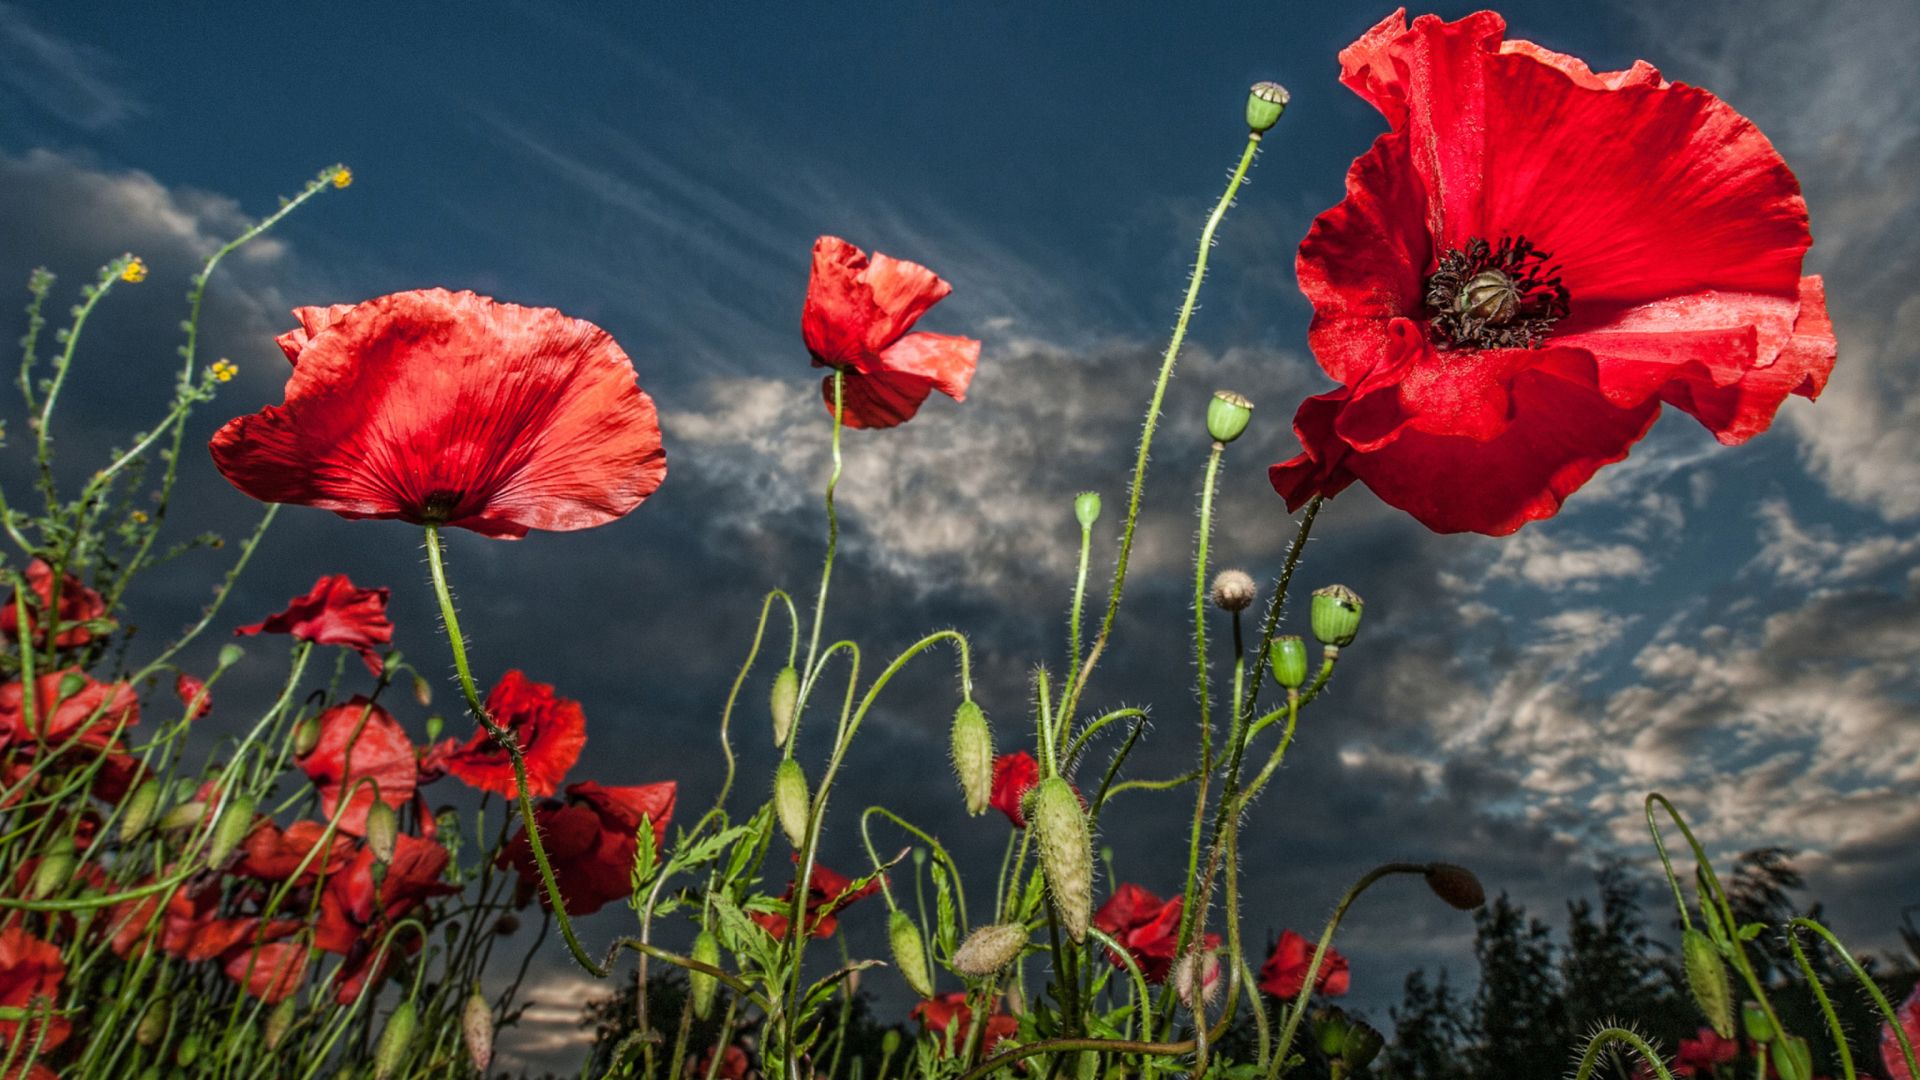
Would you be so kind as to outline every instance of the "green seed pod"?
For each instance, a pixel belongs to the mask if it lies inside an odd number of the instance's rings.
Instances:
[[[1282,687],[1293,690],[1305,683],[1309,662],[1306,648],[1301,638],[1290,635],[1274,638],[1269,649],[1269,661],[1275,679]]]
[[[255,806],[254,798],[247,795],[240,795],[232,799],[222,814],[214,830],[208,854],[209,865],[218,867],[236,849],[252,829]]]
[[[792,846],[797,849],[801,847],[805,838],[810,807],[810,798],[806,780],[800,765],[792,759],[785,759],[780,764],[775,773],[774,794],[775,811],[781,826]]]
[[[120,826],[120,840],[127,844],[144,831],[153,820],[161,793],[161,785],[157,779],[149,779],[137,786],[124,805]]]
[[[1275,82],[1263,81],[1252,86],[1246,109],[1246,120],[1249,127],[1254,133],[1263,133],[1271,129],[1281,117],[1290,97],[1284,87]]]
[[[201,1047],[201,1039],[198,1033],[189,1033],[181,1041],[176,1050],[176,1062],[183,1067],[189,1067],[198,1059]]]
[[[983,813],[989,808],[992,787],[994,750],[991,731],[980,707],[969,699],[963,702],[956,711],[951,733],[951,749],[953,764],[964,792],[968,812],[975,817]]]
[[[1327,1006],[1315,1011],[1312,1016],[1314,1037],[1322,1052],[1331,1057],[1338,1057],[1343,1047],[1350,1021],[1343,1009],[1337,1006]]]
[[[1047,884],[1067,930],[1076,944],[1084,943],[1091,916],[1093,866],[1091,837],[1087,819],[1068,781],[1056,776],[1041,781],[1033,790],[1027,815],[1030,827],[1035,830]]]
[[[383,863],[389,863],[393,860],[398,834],[398,816],[396,810],[376,796],[368,811],[365,827],[365,837],[368,847],[377,861]]]
[[[61,836],[50,843],[33,876],[29,886],[29,900],[40,900],[58,891],[66,885],[71,877],[75,862],[75,847],[71,836]]]
[[[411,1041],[415,1025],[415,1005],[410,999],[402,1002],[390,1016],[377,1044],[374,1056],[374,1080],[387,1080],[401,1069],[412,1050]]]
[[[934,986],[927,964],[922,938],[916,923],[904,912],[896,909],[890,916],[889,935],[895,965],[915,992],[926,999],[934,998]]]
[[[1748,1037],[1755,1042],[1764,1043],[1772,1041],[1777,1033],[1766,1011],[1758,1002],[1748,1001],[1743,1004],[1742,1011],[1743,1026]]]
[[[292,735],[292,749],[295,757],[304,757],[313,751],[319,740],[321,732],[318,716],[308,718],[297,725]]]
[[[1364,1022],[1356,1021],[1349,1026],[1339,1055],[1350,1071],[1357,1073],[1365,1069],[1384,1047],[1384,1039],[1380,1032]]]
[[[1781,1080],[1812,1080],[1812,1061],[1809,1043],[1802,1036],[1787,1036],[1772,1043],[1771,1055],[1774,1066]]]
[[[269,1016],[263,1033],[265,1046],[270,1051],[276,1050],[293,1024],[296,1014],[296,998],[290,995],[280,1003]]]
[[[884,1055],[890,1056],[898,1051],[900,1040],[899,1030],[889,1027],[882,1037],[882,1049]]]
[[[1353,591],[1342,585],[1331,585],[1315,591],[1311,602],[1311,624],[1314,635],[1324,645],[1334,648],[1344,648],[1354,640],[1362,616],[1363,602]]]
[[[477,987],[467,1000],[462,1015],[462,1037],[475,1069],[484,1075],[492,1058],[494,1029],[491,1009]]]
[[[708,973],[690,969],[689,974],[694,1012],[698,1019],[706,1020],[711,1012],[718,985],[718,978]],[[702,929],[696,937],[691,952],[691,959],[718,968],[720,960],[718,939],[710,930]]]
[[[1099,519],[1102,509],[1102,502],[1099,493],[1089,491],[1078,494],[1074,501],[1074,511],[1076,519],[1083,529],[1090,529]]]
[[[1236,393],[1222,390],[1215,393],[1208,406],[1206,415],[1207,429],[1214,440],[1223,444],[1232,442],[1242,434],[1248,425],[1254,405],[1250,400]]]
[[[1023,924],[1006,924],[982,927],[971,934],[954,953],[951,962],[953,968],[963,976],[977,978],[995,974],[1009,965],[1017,958],[1029,939],[1029,932]]]
[[[1734,1038],[1734,1027],[1731,995],[1724,963],[1716,947],[1705,933],[1690,926],[1683,934],[1683,961],[1688,984],[1697,1005],[1715,1031],[1723,1038]]]
[[[784,746],[791,730],[798,698],[799,680],[797,671],[790,663],[778,673],[770,695],[770,708],[776,747]]]
[[[1252,604],[1257,595],[1257,586],[1253,578],[1242,570],[1230,569],[1218,574],[1211,585],[1211,599],[1215,605],[1225,611],[1236,613],[1245,609]]]
[[[1426,881],[1436,895],[1451,906],[1459,910],[1472,911],[1484,905],[1486,901],[1484,887],[1470,870],[1451,863],[1433,863],[1428,866],[1425,872]]]
[[[135,1041],[142,1046],[151,1046],[158,1042],[166,1032],[171,1016],[171,1004],[169,998],[162,996],[152,1002],[141,1017],[135,1029]]]
[[[222,647],[218,655],[218,667],[223,668],[230,667],[244,657],[244,650],[238,645],[229,643]]]
[[[197,800],[175,806],[160,819],[158,827],[161,831],[168,832],[193,828],[202,821],[208,811],[208,804]]]

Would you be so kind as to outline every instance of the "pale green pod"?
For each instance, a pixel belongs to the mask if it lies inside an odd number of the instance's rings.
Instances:
[[[1057,776],[1042,780],[1032,791],[1027,817],[1036,837],[1048,887],[1067,931],[1075,942],[1083,944],[1091,918],[1093,861],[1089,824],[1076,796],[1066,780]]]
[[[790,758],[781,762],[776,771],[774,787],[775,810],[780,824],[792,846],[797,849],[803,845],[807,829],[810,806],[810,797],[804,773],[798,763]]]

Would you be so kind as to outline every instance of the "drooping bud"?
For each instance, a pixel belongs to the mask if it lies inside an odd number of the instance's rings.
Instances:
[[[1342,585],[1331,585],[1315,591],[1311,603],[1311,624],[1314,635],[1324,645],[1343,649],[1353,641],[1361,620],[1363,602],[1353,591]]]
[[[1384,1039],[1381,1033],[1363,1021],[1354,1021],[1349,1026],[1339,1055],[1350,1071],[1357,1074],[1364,1070],[1379,1053],[1384,1046]]]
[[[316,716],[307,718],[295,727],[292,738],[292,749],[295,757],[304,757],[312,752],[320,737],[320,720]]]
[[[164,832],[189,829],[199,824],[205,816],[208,809],[208,803],[196,800],[173,807],[158,823],[158,828]]]
[[[1208,406],[1206,417],[1208,432],[1215,441],[1223,444],[1232,442],[1242,434],[1248,425],[1253,408],[1252,402],[1240,394],[1222,390],[1215,393]]]
[[[1236,569],[1228,569],[1217,575],[1212,585],[1211,596],[1213,603],[1223,610],[1236,613],[1245,609],[1252,604],[1257,594],[1257,587],[1252,577],[1243,571]]]
[[[436,742],[444,729],[445,722],[444,717],[438,714],[428,716],[425,725],[428,743]]]
[[[1771,1058],[1781,1080],[1812,1080],[1812,1061],[1810,1047],[1806,1039],[1799,1036],[1788,1036],[1773,1042],[1771,1050]]]
[[[409,999],[401,1003],[390,1016],[376,1046],[374,1057],[374,1080],[386,1080],[399,1072],[412,1051],[411,1042],[415,1026],[416,1013],[413,1001]]]
[[[689,975],[694,1013],[699,1020],[706,1020],[711,1012],[717,990],[718,980],[711,974],[690,968]],[[691,952],[691,960],[718,968],[720,959],[718,939],[710,930],[702,929],[696,937]]]
[[[161,785],[157,779],[148,779],[137,786],[124,805],[120,826],[120,838],[123,844],[131,841],[146,829],[153,819],[161,793]]]
[[[1074,501],[1074,511],[1076,519],[1083,529],[1090,529],[1097,521],[1101,514],[1102,506],[1101,498],[1098,493],[1089,491],[1078,494]]]
[[[1290,97],[1284,87],[1277,83],[1263,80],[1251,88],[1246,110],[1246,120],[1249,127],[1254,133],[1263,133],[1271,129],[1281,117]]]
[[[1269,649],[1269,662],[1275,679],[1283,688],[1296,689],[1305,683],[1309,661],[1306,648],[1301,638],[1292,634],[1274,638]]]
[[[398,814],[392,807],[376,796],[369,808],[365,826],[365,838],[369,849],[378,862],[389,863],[393,860],[398,834]]]
[[[1428,865],[1425,872],[1426,881],[1437,896],[1454,908],[1465,911],[1471,911],[1484,906],[1486,899],[1483,885],[1470,870],[1454,864],[1437,862]]]
[[[270,1015],[266,1023],[263,1034],[264,1045],[268,1051],[275,1051],[291,1027],[296,1015],[296,998],[290,995],[278,1005]]]
[[[384,675],[393,676],[403,664],[403,654],[398,650],[390,650],[384,654],[382,669]]]
[[[468,999],[463,1010],[461,1027],[463,1040],[475,1069],[484,1075],[492,1059],[494,1030],[491,1009],[477,987]]]
[[[229,643],[222,647],[218,655],[218,667],[223,668],[230,667],[244,657],[244,650],[238,645]]]
[[[890,916],[889,929],[890,942],[895,965],[915,992],[925,999],[934,998],[934,986],[927,963],[923,942],[917,925],[905,912],[895,909]]]
[[[413,678],[413,691],[416,701],[424,708],[430,706],[432,701],[432,689],[429,683],[417,674]]]
[[[169,998],[162,996],[153,1001],[139,1020],[134,1032],[135,1040],[141,1046],[153,1046],[165,1033],[171,1017],[171,1002]]]
[[[951,961],[953,968],[963,976],[977,978],[993,975],[1011,964],[1020,954],[1029,939],[1029,932],[1024,924],[1004,924],[983,927],[973,932],[954,953]]]
[[[1071,938],[1078,944],[1084,942],[1091,915],[1093,859],[1088,821],[1069,783],[1056,775],[1039,782],[1029,797],[1028,821],[1038,840],[1041,860],[1051,895]]]
[[[1745,1001],[1742,1007],[1742,1023],[1748,1038],[1756,1042],[1763,1043],[1770,1042],[1777,1033],[1767,1012],[1757,1001]]]
[[[230,801],[214,828],[208,855],[209,865],[217,867],[236,849],[252,829],[255,806],[255,799],[248,795],[238,795]]]
[[[776,747],[784,746],[792,726],[798,697],[799,681],[797,670],[791,665],[787,665],[778,673],[770,695],[770,708]]]
[[[70,878],[75,864],[75,846],[71,836],[60,836],[51,843],[36,869],[29,886],[29,900],[40,900],[56,892],[65,886]]]
[[[1195,1008],[1196,990],[1202,1007],[1212,1004],[1219,990],[1219,959],[1216,951],[1192,951],[1174,966],[1173,973],[1175,989],[1182,1004],[1191,1011]]]
[[[1683,961],[1688,984],[1696,1004],[1716,1032],[1723,1038],[1734,1038],[1733,1014],[1730,989],[1722,957],[1709,937],[1697,928],[1690,927],[1683,933]]]
[[[776,814],[782,828],[793,847],[797,849],[803,845],[807,829],[810,806],[810,797],[805,776],[799,764],[791,759],[784,759],[777,768],[774,786],[774,798]]]
[[[992,788],[994,751],[991,732],[983,712],[974,701],[963,701],[956,712],[951,733],[951,748],[953,764],[964,791],[968,813],[977,817],[989,808]]]

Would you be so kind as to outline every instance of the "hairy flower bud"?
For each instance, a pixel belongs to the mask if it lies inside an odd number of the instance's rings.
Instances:
[[[232,666],[245,656],[244,651],[239,645],[229,643],[222,646],[218,654],[218,667],[223,669]]]
[[[205,816],[208,809],[208,803],[196,800],[172,807],[160,820],[157,827],[162,831],[167,832],[189,829],[199,824]]]
[[[432,689],[430,684],[423,678],[416,674],[413,680],[413,692],[416,700],[423,708],[431,706],[432,701]]]
[[[1211,1005],[1219,992],[1219,957],[1215,951],[1192,951],[1174,966],[1173,977],[1175,990],[1182,1004],[1191,1011],[1195,1009],[1196,989],[1201,1007]]]
[[[292,738],[292,749],[295,757],[304,757],[312,752],[319,740],[321,731],[319,720],[317,716],[307,718],[295,727]]]
[[[75,846],[71,836],[62,836],[52,841],[30,880],[28,899],[41,900],[63,888],[71,877],[75,862]]]
[[[904,912],[896,909],[891,914],[889,924],[889,937],[895,965],[912,988],[923,998],[930,999],[934,997],[934,986],[927,963],[923,942],[917,924]]]
[[[1257,587],[1252,577],[1243,571],[1236,569],[1229,569],[1218,574],[1212,584],[1211,597],[1214,604],[1223,610],[1236,613],[1245,609],[1252,604],[1257,594]]]
[[[1048,887],[1068,932],[1076,944],[1084,942],[1091,915],[1093,859],[1089,823],[1068,781],[1055,775],[1039,782],[1029,797],[1028,821],[1036,836]]]
[[[1709,937],[1697,928],[1690,927],[1683,933],[1683,961],[1688,984],[1695,1002],[1714,1030],[1723,1038],[1732,1038],[1734,1034],[1732,1004],[1729,984],[1722,957]]]
[[[400,1003],[390,1016],[376,1046],[374,1057],[374,1080],[385,1080],[399,1072],[412,1051],[411,1042],[415,1026],[416,1012],[413,1001],[409,999]]]
[[[973,932],[954,953],[951,961],[953,968],[963,976],[974,978],[989,976],[1005,968],[1017,958],[1029,939],[1029,932],[1024,924],[1004,924],[983,927]]]
[[[1365,1069],[1384,1047],[1384,1039],[1381,1033],[1363,1021],[1354,1021],[1348,1026],[1339,1056],[1351,1073],[1359,1073]]]
[[[1465,911],[1472,911],[1484,905],[1486,901],[1484,887],[1471,871],[1455,864],[1437,862],[1428,865],[1425,872],[1426,881],[1437,896],[1454,908]]]
[[[368,847],[377,861],[383,863],[390,863],[393,859],[398,837],[398,815],[390,805],[376,797],[369,808],[365,825],[365,837]]]
[[[236,849],[252,829],[255,806],[255,799],[248,795],[238,795],[231,800],[219,819],[213,831],[208,857],[209,865],[217,867]]]
[[[1767,1012],[1757,1001],[1745,1001],[1742,1007],[1742,1021],[1747,1037],[1753,1041],[1763,1043],[1771,1041],[1777,1033]]]
[[[1215,441],[1223,444],[1232,442],[1242,434],[1248,425],[1254,405],[1251,401],[1240,394],[1224,390],[1216,391],[1208,406],[1206,417],[1208,432]]]
[[[994,751],[991,732],[983,712],[974,701],[963,701],[956,712],[951,733],[951,748],[953,764],[964,791],[968,812],[976,817],[988,810],[992,789]]]
[[[699,1020],[706,1020],[710,1015],[718,985],[718,979],[711,974],[690,968],[689,977],[694,1013]],[[718,939],[710,930],[702,929],[695,938],[691,952],[691,960],[718,968],[720,959]]]
[[[428,717],[425,724],[427,739],[430,744],[438,740],[441,733],[444,729],[445,722],[444,717],[435,714]]]
[[[157,779],[148,779],[137,786],[123,806],[119,832],[122,843],[128,843],[144,831],[153,820],[161,793],[161,785]]]
[[[268,1051],[275,1051],[292,1026],[296,1013],[296,998],[290,995],[278,1005],[269,1016],[264,1028],[263,1037],[264,1045]]]
[[[1361,620],[1363,602],[1353,591],[1342,585],[1332,585],[1314,591],[1311,605],[1311,624],[1314,635],[1324,645],[1335,648],[1344,648],[1353,641]]]
[[[1078,494],[1074,501],[1074,510],[1076,519],[1083,529],[1090,529],[1100,516],[1102,508],[1101,496],[1097,493],[1089,491]]]
[[[799,764],[791,759],[784,759],[776,769],[774,786],[774,799],[776,814],[782,828],[793,847],[799,849],[805,840],[810,806],[810,797],[805,776]]]
[[[202,1043],[201,1035],[197,1032],[189,1032],[180,1042],[175,1052],[176,1060],[180,1066],[185,1067],[191,1066],[198,1058]]]
[[[882,1037],[882,1049],[884,1055],[890,1056],[899,1050],[900,1036],[897,1028],[889,1027]]]
[[[142,1046],[153,1046],[165,1033],[171,1017],[171,1003],[169,997],[161,996],[150,1004],[136,1025],[134,1035],[136,1043]]]
[[[476,1070],[484,1075],[492,1059],[494,1029],[491,1008],[476,987],[464,1006],[461,1025],[463,1041]]]
[[[1289,100],[1290,96],[1282,85],[1270,81],[1262,81],[1252,86],[1246,109],[1246,120],[1249,127],[1254,133],[1263,133],[1272,128],[1280,118]]]
[[[1274,678],[1283,688],[1296,689],[1305,683],[1309,661],[1306,648],[1301,638],[1292,634],[1274,638],[1269,647],[1269,660]]]
[[[797,670],[791,665],[787,665],[778,673],[770,694],[770,708],[776,747],[784,746],[792,726],[798,697],[799,681]]]

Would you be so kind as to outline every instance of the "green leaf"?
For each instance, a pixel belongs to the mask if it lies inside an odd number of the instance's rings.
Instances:
[[[638,911],[644,902],[644,895],[653,882],[657,868],[658,851],[656,837],[651,816],[643,814],[636,830],[636,850],[630,874],[631,894],[630,905]]]
[[[931,876],[937,892],[937,917],[936,952],[949,956],[958,948],[959,942],[952,893],[947,874],[939,859],[930,860]]]
[[[775,966],[771,959],[777,947],[774,939],[721,893],[715,892],[708,896],[719,916],[718,934],[723,946],[738,957],[749,957],[758,962],[763,970],[770,970]]]
[[[1737,932],[1737,939],[1743,942],[1752,940],[1761,934],[1767,928],[1764,923],[1756,922],[1741,926]]]

